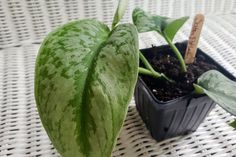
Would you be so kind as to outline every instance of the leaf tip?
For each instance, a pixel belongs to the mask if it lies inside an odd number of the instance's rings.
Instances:
[[[236,129],[236,118],[234,121],[229,124],[231,126],[235,129]]]

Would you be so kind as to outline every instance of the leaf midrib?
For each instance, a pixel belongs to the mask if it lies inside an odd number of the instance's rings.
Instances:
[[[88,111],[87,113],[89,107],[90,106],[86,105],[88,95],[88,91],[90,84],[92,78],[91,77],[93,69],[94,71],[94,66],[96,62],[98,56],[101,51],[101,50],[104,46],[107,40],[110,36],[111,32],[111,30],[106,37],[101,41],[95,49],[94,47],[95,52],[94,55],[93,55],[89,65],[88,71],[85,78],[85,82],[84,86],[82,90],[81,110],[82,111],[76,114],[77,115],[79,115],[80,119],[79,117],[81,127],[80,131],[81,131],[78,137],[77,141],[83,141],[79,144],[82,145],[84,145],[83,148],[88,148],[85,150],[81,150],[81,152],[85,154],[87,156],[89,156],[89,152],[90,153],[88,145],[90,145],[88,141],[87,136],[84,135],[85,132],[86,134],[86,130],[85,128],[87,127],[86,123],[85,123],[89,115]],[[86,141],[86,143],[83,142]],[[78,128],[77,129],[78,131]],[[84,139],[86,140],[83,140]]]

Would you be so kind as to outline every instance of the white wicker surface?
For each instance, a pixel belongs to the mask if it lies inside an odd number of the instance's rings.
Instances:
[[[109,23],[114,9],[113,1],[108,0],[100,1],[55,0],[46,1],[34,0],[0,0],[0,48],[0,89],[0,156],[25,157],[41,156],[44,157],[59,156],[47,136],[41,124],[37,111],[34,99],[33,91],[34,79],[34,66],[35,60],[39,46],[36,42],[40,42],[47,32],[56,26],[66,22],[68,20],[85,17],[95,17],[103,20]],[[125,123],[120,135],[117,145],[112,153],[114,157],[157,157],[168,156],[175,157],[186,156],[227,157],[236,156],[236,131],[226,123],[232,122],[233,117],[217,106],[200,126],[197,131],[190,135],[178,137],[163,141],[158,143],[153,140],[138,114],[132,100]],[[163,15],[176,16],[187,15],[191,15],[198,11],[202,11],[208,14],[200,42],[199,47],[210,55],[236,76],[236,13],[236,2],[232,0],[210,0],[198,4],[197,1],[181,0],[170,0],[168,3],[164,0],[157,2],[153,0],[146,1],[142,0],[133,2],[135,1],[130,0],[130,9],[127,14],[124,21],[129,20],[130,16],[127,16],[135,5],[140,5],[144,8],[149,8],[150,12],[158,12]],[[140,34],[140,48],[148,47],[153,44],[160,45],[165,43],[157,34],[153,33]],[[187,24],[183,27],[176,37],[176,41],[186,40],[191,27],[191,19]],[[175,9],[171,4],[178,4]],[[82,10],[84,6],[87,10]],[[184,6],[185,10],[180,6]]]
[[[52,29],[70,20],[85,18],[95,18],[103,21],[109,24],[111,24],[116,5],[117,0],[0,0],[0,48],[19,45],[26,43],[40,42],[45,35]],[[236,0],[129,0],[129,5],[123,20],[126,22],[131,20],[132,11],[134,7],[138,6],[152,13],[154,13],[167,16],[176,17],[187,15],[193,15],[198,12],[217,15],[222,14],[236,13]]]

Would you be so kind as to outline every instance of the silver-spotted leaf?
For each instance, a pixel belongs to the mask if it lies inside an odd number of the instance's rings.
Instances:
[[[175,35],[182,26],[188,19],[190,17],[182,17],[177,19],[171,18],[155,15],[151,15],[148,13],[139,8],[135,8],[132,15],[133,21],[133,22],[136,26],[139,32],[157,31],[159,33],[168,37],[168,39],[172,41]]]
[[[111,33],[107,26],[95,20],[82,20],[69,23],[61,27],[49,34],[42,44],[36,61],[35,82],[35,96],[38,109],[41,120],[52,142],[55,147],[63,157],[109,157],[115,144],[119,131],[122,126],[127,111],[127,107],[133,93],[137,77],[138,69],[138,40],[136,28],[130,24],[118,25]]]
[[[204,93],[217,103],[223,108],[230,113],[234,115],[236,115],[236,82],[233,81],[229,79],[219,72],[215,70],[211,70],[207,72],[206,72],[199,77],[197,83],[198,84],[194,84],[195,90],[198,93]]]

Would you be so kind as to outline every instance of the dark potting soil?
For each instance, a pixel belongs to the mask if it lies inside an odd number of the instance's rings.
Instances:
[[[203,55],[199,54],[197,56],[194,62],[194,63],[187,65],[187,72],[185,73],[181,72],[179,61],[178,61],[173,53],[173,52],[156,53],[154,52],[154,57],[150,58],[152,59],[147,58],[150,63],[156,71],[164,73],[165,75],[174,80],[175,80],[175,83],[167,82],[169,81],[154,78],[149,76],[141,75],[141,77],[158,100],[165,102],[166,101],[172,100],[179,97],[184,96],[194,91],[193,83],[196,83],[199,76],[205,72],[212,69],[216,69],[218,68],[214,65],[209,63],[208,64],[206,59]],[[141,66],[143,66],[141,62]]]

